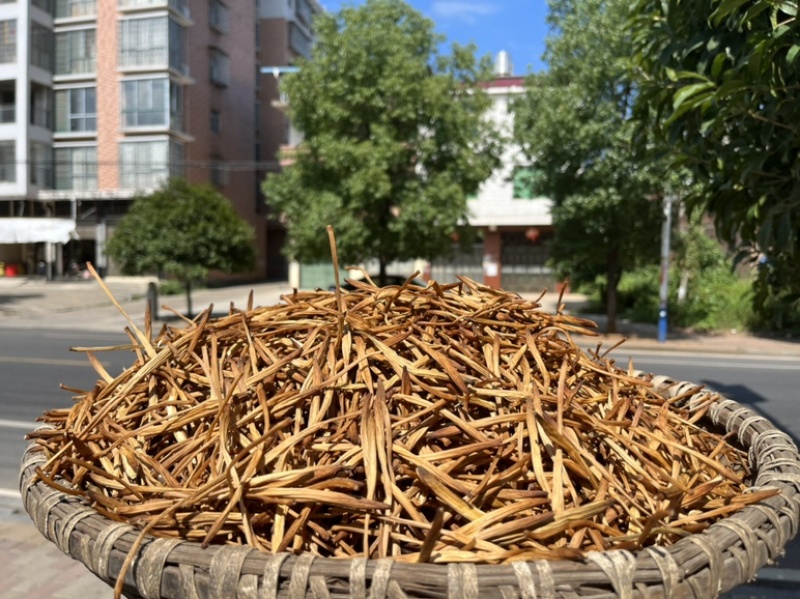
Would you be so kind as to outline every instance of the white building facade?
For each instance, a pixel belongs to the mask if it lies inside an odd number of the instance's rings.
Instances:
[[[434,261],[431,265],[430,278],[446,282],[451,281],[459,273],[489,285],[515,291],[536,291],[546,288],[553,289],[555,282],[547,262],[549,258],[549,243],[552,238],[551,200],[541,194],[537,186],[537,173],[535,164],[528,160],[516,144],[509,142],[503,149],[500,167],[481,185],[477,195],[469,199],[469,224],[479,232],[481,240],[471,251],[457,251],[452,259]],[[506,53],[500,53],[496,65],[496,78],[486,85],[486,91],[493,102],[488,116],[501,130],[510,140],[514,125],[513,100],[524,93],[524,77],[514,76]]]

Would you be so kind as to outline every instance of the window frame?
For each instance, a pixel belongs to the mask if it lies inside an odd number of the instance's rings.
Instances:
[[[30,64],[51,73],[54,71],[55,57],[55,35],[53,30],[32,20],[30,30],[30,53],[29,60]]]
[[[183,171],[182,165],[184,149],[183,144],[174,140],[164,137],[143,139],[128,139],[119,142],[119,180],[121,188],[138,190],[156,188],[171,177],[181,176]],[[158,144],[164,144],[160,150],[161,156],[154,156],[152,148]],[[150,157],[143,156],[145,146],[149,147]],[[130,156],[131,152],[136,152],[131,163],[125,163]]]
[[[17,18],[0,20],[0,64],[11,64],[16,62],[17,58],[17,45],[18,35]]]
[[[68,190],[89,191],[98,189],[98,170],[97,144],[82,144],[80,145],[58,146],[53,148],[54,168],[54,188],[58,190]],[[82,161],[76,161],[76,152],[94,154],[85,157]],[[63,161],[58,154],[69,153],[69,161]],[[83,166],[77,170],[76,166]],[[61,185],[66,181],[67,185]]]
[[[79,76],[88,77],[96,74],[97,58],[97,44],[96,26],[87,27],[55,32],[55,48],[54,53],[55,59],[54,76]],[[86,63],[86,67],[82,69],[76,69],[74,65]],[[69,67],[67,71],[60,70],[65,65]],[[82,38],[76,43],[74,38]],[[67,40],[63,44],[61,40]]]
[[[519,165],[513,168],[511,179],[512,191],[512,199],[517,200],[532,200],[543,196],[537,192],[536,185],[537,179],[542,175],[535,165]],[[522,177],[530,177],[530,180],[526,181]]]
[[[0,183],[17,183],[16,154],[16,140],[0,140]]]
[[[89,86],[73,87],[55,90],[56,102],[56,117],[55,132],[76,134],[87,133],[97,133],[97,90],[95,85],[87,85]],[[77,110],[73,102],[76,92],[82,92],[80,100],[82,110]],[[91,89],[93,93],[94,111],[89,110],[87,98]],[[66,95],[66,100],[59,100],[62,95]],[[73,127],[77,123],[82,124],[82,127]]]

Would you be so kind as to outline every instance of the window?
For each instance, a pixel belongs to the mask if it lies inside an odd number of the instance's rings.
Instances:
[[[47,87],[32,83],[30,97],[30,110],[29,114],[30,124],[48,129],[52,129],[53,101],[53,92]]]
[[[0,123],[14,123],[15,121],[16,95],[14,89],[8,89],[6,90],[0,91]]]
[[[96,32],[94,28],[88,29],[76,30],[56,33],[56,66],[55,75],[62,75],[93,74],[96,69]]]
[[[0,141],[0,181],[5,182],[16,182],[15,141],[11,140],[12,141]]]
[[[209,7],[210,8],[209,23],[211,27],[221,33],[226,33],[229,28],[229,18],[228,7],[219,0],[211,0]]]
[[[17,33],[16,28],[17,24],[15,19],[0,21],[0,63],[12,63],[16,61],[16,41]]]
[[[32,21],[30,30],[31,40],[31,50],[30,63],[43,69],[49,72],[53,71],[54,34],[52,30]]]
[[[148,127],[159,126],[180,129],[182,125],[182,88],[165,78],[128,81],[122,82],[122,121],[124,127]]]
[[[170,176],[178,176],[182,175],[183,149],[181,145],[175,142],[165,140],[161,141],[127,142],[120,143],[120,182],[123,188],[140,189],[157,187]]]
[[[97,173],[98,169],[97,158],[97,146],[83,146],[79,147],[66,147],[54,149],[55,167],[55,188],[59,190],[92,190],[97,189]]]
[[[294,52],[308,59],[311,54],[311,40],[302,29],[293,23],[289,23],[289,46]]]
[[[49,15],[53,15],[53,0],[32,0],[32,5],[38,7]]]
[[[227,87],[230,81],[229,64],[228,56],[223,52],[216,48],[212,48],[210,52],[210,79],[213,84],[220,87]]]
[[[96,87],[86,87],[56,91],[56,132],[93,132],[97,129],[96,106]]]
[[[64,18],[90,16],[96,15],[96,0],[56,0],[55,9],[55,18]]]
[[[120,67],[169,67],[182,72],[184,63],[183,44],[183,27],[173,20],[167,17],[128,19],[120,21]]]
[[[38,186],[41,188],[53,188],[52,150],[51,147],[45,144],[36,142],[31,142],[29,150],[29,175],[30,183]]]
[[[307,0],[297,0],[296,7],[296,15],[305,25],[310,27],[312,24],[312,15],[313,15],[311,7]]]
[[[541,195],[539,190],[542,177],[541,171],[531,166],[519,167],[514,170],[513,177],[513,199],[533,199]]]
[[[213,159],[211,167],[211,182],[217,187],[225,187],[228,183],[228,167],[224,162],[218,159]]]
[[[220,133],[221,125],[220,118],[220,112],[216,110],[212,109],[210,113],[210,128],[212,132],[216,133]]]

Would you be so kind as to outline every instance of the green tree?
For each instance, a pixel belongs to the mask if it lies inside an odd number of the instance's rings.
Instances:
[[[335,227],[339,257],[346,263],[378,258],[382,280],[389,261],[434,257],[450,250],[453,236],[467,223],[467,199],[498,164],[500,137],[484,116],[491,102],[479,84],[489,73],[487,60],[476,62],[473,48],[454,45],[450,56],[440,55],[437,49],[443,38],[435,33],[431,22],[400,0],[368,0],[363,6],[343,8],[339,13],[320,15],[315,21],[316,42],[310,61],[299,61],[299,72],[287,76],[282,87],[290,99],[290,117],[306,137],[293,157],[294,163],[267,179],[263,188],[270,204],[285,217],[289,235],[287,251],[291,257],[303,261],[330,260],[325,226],[331,224]]]
[[[776,326],[800,326],[800,251],[797,244],[800,233],[800,105],[796,98],[800,83],[800,32],[797,21],[798,1],[769,0],[700,0],[688,3],[677,0],[638,0],[630,26],[635,40],[634,60],[642,91],[637,103],[644,130],[651,131],[678,151],[681,164],[691,171],[699,190],[688,199],[690,207],[713,215],[718,236],[741,247],[743,256],[768,255],[770,267],[761,271],[755,307]]]
[[[650,147],[635,152],[633,141],[636,130],[630,111],[637,91],[625,63],[631,52],[631,41],[625,29],[628,6],[627,0],[550,0],[549,24],[551,28],[544,57],[549,70],[527,77],[525,96],[515,104],[515,137],[536,164],[544,191],[555,202],[552,212],[555,231],[552,255],[560,275],[567,276],[576,284],[593,281],[604,275],[607,283],[605,298],[608,333],[616,330],[618,285],[623,272],[644,264],[657,262],[665,178],[663,162]]]
[[[107,252],[126,274],[164,273],[175,277],[185,288],[188,307],[188,316],[192,316],[191,292],[193,284],[206,279],[210,270],[219,270],[225,272],[243,272],[252,268],[254,260],[254,233],[251,227],[239,217],[228,200],[209,185],[191,185],[182,180],[172,179],[152,194],[137,198],[119,224],[107,244]]]

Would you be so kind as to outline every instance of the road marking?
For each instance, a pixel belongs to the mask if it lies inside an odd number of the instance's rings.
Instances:
[[[10,489],[6,489],[0,488],[0,497],[10,498],[21,499],[21,494],[18,490]]]
[[[66,340],[87,339],[96,339],[108,337],[115,337],[119,339],[123,342],[129,342],[129,338],[122,333],[117,333],[109,331],[93,331],[91,332],[82,332],[73,334],[65,333],[59,333],[49,332],[42,335],[43,338],[50,339]]]
[[[777,364],[766,362],[723,361],[699,359],[678,359],[660,358],[649,355],[640,359],[633,355],[634,368],[641,363],[663,365],[670,365],[687,366],[699,368],[705,368],[709,367],[733,369],[780,370],[800,372],[800,363],[794,364]],[[623,361],[627,364],[627,357],[622,360],[618,359],[617,364],[621,365]]]
[[[45,358],[23,357],[0,356],[0,363],[21,364],[56,366],[70,366],[91,367],[89,360],[65,359],[53,359]]]
[[[652,350],[633,348],[626,348],[624,344],[610,352],[609,357],[618,359],[622,356],[642,356],[664,358],[700,359],[705,360],[710,358],[736,361],[774,363],[779,362],[800,364],[800,356],[794,355],[756,355],[752,354],[708,352],[669,350]],[[593,352],[596,346],[581,346],[589,353]],[[601,355],[605,349],[601,347]]]
[[[6,428],[21,429],[29,431],[32,431],[38,426],[41,424],[33,421],[24,422],[26,421],[18,421],[14,420],[0,419],[0,428]]]

